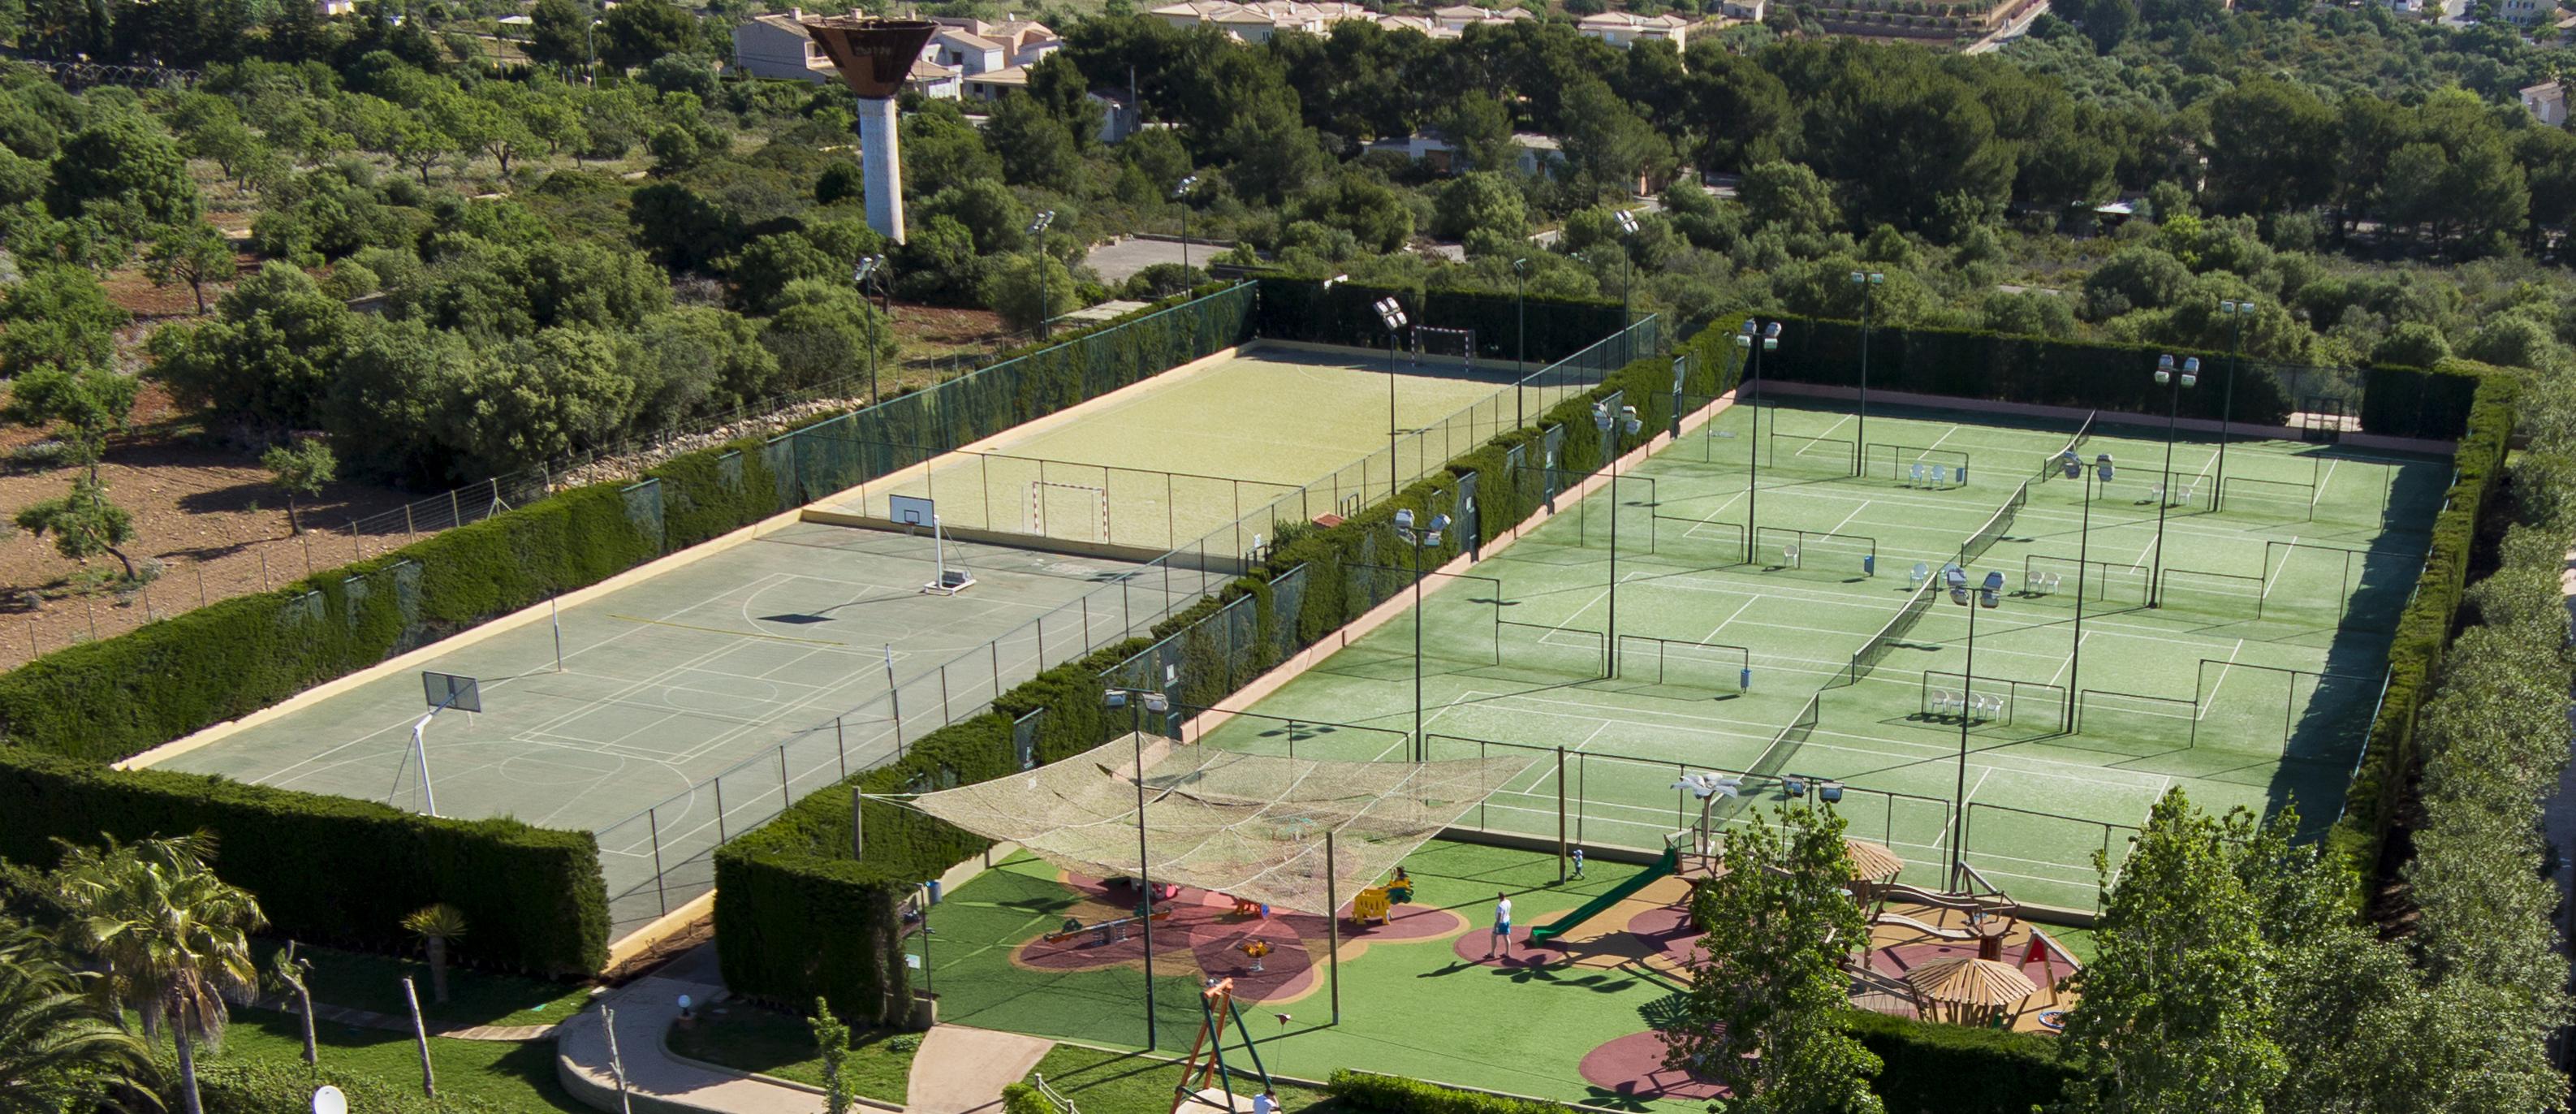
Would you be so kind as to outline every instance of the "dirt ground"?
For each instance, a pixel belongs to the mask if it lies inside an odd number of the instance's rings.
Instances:
[[[257,591],[354,560],[361,554],[348,535],[326,532],[350,518],[399,507],[409,496],[356,482],[335,484],[297,507],[308,533],[290,538],[283,494],[268,484],[266,472],[240,453],[201,447],[170,431],[171,405],[159,388],[147,386],[135,411],[140,432],[113,444],[101,472],[115,501],[133,515],[136,535],[128,555],[161,565],[160,576],[137,592],[82,592],[83,568],[58,553],[51,542],[12,528],[0,541],[0,666],[15,667],[37,653],[116,634],[212,600]],[[73,470],[12,465],[0,472],[0,509],[11,510],[65,493]],[[0,445],[11,449],[40,440],[34,431],[11,429]],[[365,538],[369,555],[401,543],[401,539]],[[92,561],[93,574],[117,571],[114,557]]]

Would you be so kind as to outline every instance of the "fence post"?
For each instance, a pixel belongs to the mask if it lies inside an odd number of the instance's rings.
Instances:
[[[939,670],[940,685],[942,692],[942,702],[943,724],[954,723],[953,714],[950,708],[950,699],[948,677],[946,666],[944,663]]]
[[[988,642],[993,682],[993,699],[998,701],[1002,691],[1000,683],[1000,677],[998,659],[998,638]]]
[[[846,751],[842,717],[836,716],[834,721],[836,748],[838,758],[840,778],[844,780],[848,778],[846,759]]]
[[[648,826],[654,862],[655,883],[657,892],[657,904],[662,914],[668,915],[667,895],[664,886],[664,872],[658,835],[658,818],[657,807],[648,809]]]
[[[724,824],[725,809],[723,803],[721,788],[721,776],[712,780],[712,784],[717,808],[717,822],[719,829],[719,844],[727,841]]]
[[[208,599],[203,573],[203,559],[192,561],[192,566],[200,591],[200,601],[201,607],[206,606]]]
[[[348,523],[348,528],[353,544],[353,552],[357,561],[364,561],[363,543],[355,521],[353,517]]]
[[[461,514],[461,503],[456,490],[452,488],[449,494],[451,505],[451,526],[459,526],[464,525]]]
[[[781,775],[782,812],[792,805],[792,799],[790,795],[788,766],[786,752],[786,744],[782,743],[777,749]]]
[[[415,539],[416,531],[414,521],[412,504],[406,503],[403,508],[405,523],[406,541],[407,545]]]

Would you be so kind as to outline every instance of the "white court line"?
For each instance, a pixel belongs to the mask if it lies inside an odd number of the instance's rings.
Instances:
[[[2278,569],[2272,570],[2264,583],[2260,598],[2268,599],[2273,586],[2285,571],[2297,544],[2299,535],[2293,534],[2288,538],[2291,548],[2285,549],[2282,561]]]
[[[2237,657],[2244,645],[2244,640],[2239,639],[2230,651],[2226,665],[2222,665],[2222,672],[2219,681],[2213,684],[2208,694],[2201,701],[2201,705],[2196,711],[2194,717],[2195,722],[2204,721],[2210,710],[2215,707],[2217,695],[2231,671]]]

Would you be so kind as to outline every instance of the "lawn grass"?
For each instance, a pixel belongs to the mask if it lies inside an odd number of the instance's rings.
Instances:
[[[312,964],[307,986],[314,1002],[404,1017],[409,1013],[400,981],[407,976],[414,980],[424,1016],[433,1021],[462,1025],[526,1026],[559,1023],[571,1017],[589,999],[589,985],[466,969],[451,964],[448,973],[450,1002],[433,1002],[428,966],[424,959],[378,955],[300,944],[296,954]],[[283,947],[282,941],[260,940],[255,945],[260,970],[269,970],[272,954]],[[457,946],[470,948],[470,937]]]
[[[429,1043],[438,1094],[474,1100],[504,1114],[596,1114],[564,1091],[557,1078],[552,1041],[488,1042],[433,1038]],[[418,1053],[412,1036],[406,1033],[325,1023],[316,1032],[322,1064],[337,1073],[369,1076],[391,1089],[416,1092],[420,1083]],[[264,1061],[300,1065],[303,1048],[300,1021],[293,1015],[252,1008],[236,1008],[220,1047],[207,1055],[210,1062]]]
[[[1087,1114],[1168,1114],[1183,1069],[1178,1064],[1140,1054],[1104,1051],[1059,1043],[1041,1060],[1027,1081],[1033,1083],[1042,1076],[1048,1085]],[[1349,1109],[1319,1090],[1278,1083],[1274,1088],[1284,1111],[1341,1113]],[[1238,1077],[1235,1085],[1243,1110],[1249,1112],[1251,1095],[1258,1093],[1258,1085]]]
[[[680,1056],[745,1071],[755,1072],[819,1087],[825,1085],[821,1063],[807,1019],[786,1013],[738,1002],[707,1011],[694,1026],[670,1030],[666,1046]],[[908,1079],[918,1035],[884,1029],[854,1030],[845,1072],[854,1093],[899,1104],[907,1100]],[[916,1042],[896,1042],[894,1037],[914,1035]]]

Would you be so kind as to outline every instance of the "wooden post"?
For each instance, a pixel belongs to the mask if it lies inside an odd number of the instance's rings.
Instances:
[[[432,1064],[423,1017],[418,1002],[413,979],[404,976],[402,983],[413,1024],[423,1076],[424,1095],[434,1101],[436,1097]]]
[[[619,1052],[614,1027],[614,1011],[603,1006],[603,1027],[610,1053],[612,1074],[618,1088],[621,1114],[631,1114],[628,1084],[622,1069],[622,1059]]]

